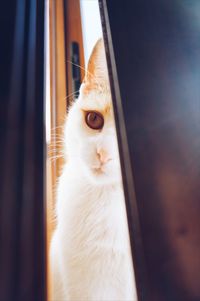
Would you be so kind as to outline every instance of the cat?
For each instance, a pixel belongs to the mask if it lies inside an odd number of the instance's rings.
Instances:
[[[50,259],[53,291],[51,301],[133,301],[137,300],[130,248],[124,196],[123,192],[115,125],[103,40],[99,39],[96,44],[90,57],[86,74],[80,89],[80,94],[78,98],[73,104],[68,114],[64,132],[65,150],[64,150],[66,162],[59,180],[57,191],[57,202],[56,207],[57,225],[51,242]]]

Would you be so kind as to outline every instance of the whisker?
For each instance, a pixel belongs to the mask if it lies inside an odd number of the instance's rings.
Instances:
[[[49,147],[48,150],[49,152],[56,151],[61,152],[63,149],[63,145],[54,145],[56,146]]]
[[[58,145],[64,146],[64,140],[52,140],[50,144],[49,143],[48,147],[54,147],[56,145],[60,146]]]
[[[52,143],[49,143],[48,147],[51,147],[57,145],[55,144],[60,145],[64,145],[65,143],[65,141],[63,140],[54,139],[50,142]]]
[[[57,156],[55,157],[49,158],[49,159],[52,163],[56,161],[61,158],[63,158],[63,156],[58,156],[60,157]]]
[[[63,133],[56,132],[56,131],[51,133],[52,136],[61,136],[62,137],[64,133],[64,126],[63,128]]]
[[[71,93],[65,97],[64,96],[64,100],[65,100],[74,95],[77,95],[75,94],[79,92],[79,90],[78,90],[76,91],[75,91]]]
[[[51,131],[55,131],[59,129],[64,129],[64,125],[61,125],[51,128]]]
[[[63,137],[65,136],[63,134],[65,133],[61,134],[58,133],[56,134],[57,133],[53,134],[52,132],[51,137],[52,139],[55,138],[59,139],[57,138],[61,139],[65,139]]]
[[[51,149],[49,149],[48,152],[48,154],[55,153],[64,153],[63,148],[59,147],[61,148]]]
[[[78,67],[86,73],[89,71],[85,68],[81,66],[80,65],[73,62],[69,60],[66,60],[66,62],[71,64],[77,67]]]
[[[63,157],[64,156],[64,152],[50,152],[52,153],[48,153],[48,158],[57,157]]]
[[[49,150],[48,153],[49,155],[53,153],[64,153],[60,150],[56,149],[52,150]]]
[[[51,139],[51,143],[49,144],[51,144],[54,143],[52,144],[59,143],[64,143],[64,138],[63,140],[56,138],[58,137],[54,137]]]
[[[89,76],[93,77],[92,78],[98,86],[100,89],[102,93],[103,91],[103,89],[101,85],[97,80],[93,74],[83,67],[77,64],[72,62],[72,61],[67,60],[66,62],[71,64],[77,67],[78,67],[84,71],[86,75],[89,74]]]

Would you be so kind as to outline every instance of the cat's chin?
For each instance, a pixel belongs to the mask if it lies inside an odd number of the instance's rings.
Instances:
[[[99,185],[113,185],[121,183],[121,179],[120,175],[117,174],[119,173],[110,173],[105,169],[107,168],[102,167],[100,168],[91,168],[88,172],[88,176],[92,183]]]

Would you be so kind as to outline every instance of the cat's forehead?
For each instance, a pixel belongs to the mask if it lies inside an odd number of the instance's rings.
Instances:
[[[80,96],[79,103],[80,108],[87,111],[90,110],[98,111],[103,113],[104,114],[112,114],[112,101],[110,93],[106,91],[96,91],[96,90],[88,92],[87,94],[83,94]]]

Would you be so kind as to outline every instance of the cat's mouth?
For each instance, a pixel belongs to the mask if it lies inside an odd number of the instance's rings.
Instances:
[[[93,170],[95,174],[101,174],[105,172],[104,166],[102,165],[101,165],[97,167],[93,167]]]
[[[101,164],[97,166],[95,166],[92,168],[93,172],[97,175],[105,174],[107,173],[109,164],[107,163],[105,164]]]
[[[121,181],[120,170],[115,167],[112,163],[113,162],[108,162],[105,164],[94,164],[90,169],[90,173],[94,181],[95,180],[97,182],[102,183],[102,181],[106,184],[112,183],[119,182]],[[110,161],[112,161],[111,159]]]
[[[92,167],[92,170],[95,175],[99,175],[107,173],[106,172],[106,164],[100,164],[102,163],[99,164]]]

